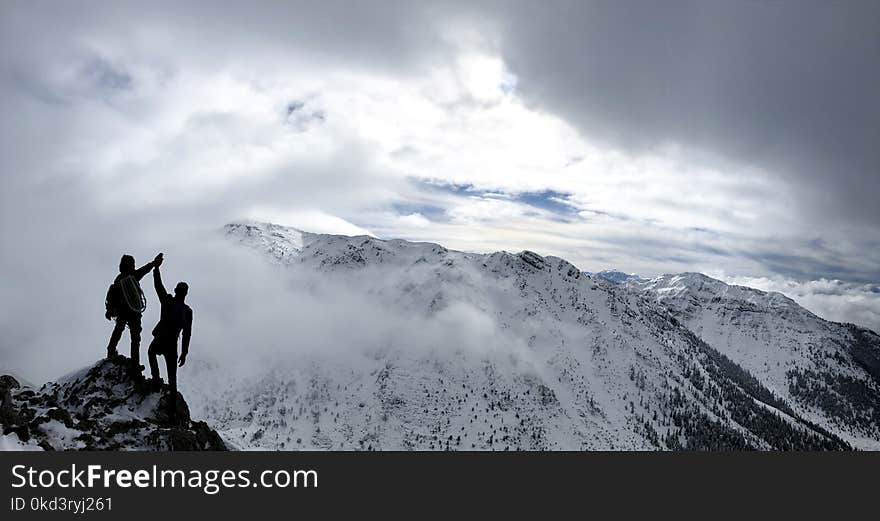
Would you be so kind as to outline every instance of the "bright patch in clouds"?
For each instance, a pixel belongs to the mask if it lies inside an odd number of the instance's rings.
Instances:
[[[109,185],[102,193],[106,203],[137,198],[148,204],[184,203],[207,197],[218,197],[234,183],[270,183],[272,175],[296,178],[299,170],[320,164],[331,170],[340,158],[357,157],[357,163],[341,165],[347,171],[322,179],[309,174],[302,179],[304,190],[323,185],[356,200],[363,183],[383,183],[415,178],[508,194],[551,191],[569,194],[568,201],[585,215],[617,216],[619,227],[630,221],[675,229],[696,227],[728,233],[763,221],[772,227],[786,222],[785,215],[772,211],[765,201],[780,194],[779,188],[752,171],[723,172],[695,162],[675,147],[636,157],[592,143],[559,117],[528,107],[515,93],[516,78],[498,56],[475,50],[462,50],[444,66],[433,66],[422,74],[404,78],[338,69],[291,56],[276,71],[257,71],[241,64],[217,70],[184,69],[159,81],[151,77],[148,65],[131,65],[138,71],[126,112],[102,103],[88,104],[94,118],[106,124],[59,160],[65,169],[73,166]],[[509,223],[511,218],[530,212],[520,202],[482,197],[469,197],[446,202],[449,218],[458,222]],[[342,212],[361,217],[389,201],[349,201]],[[63,96],[86,88],[81,79],[54,85]],[[388,229],[388,223],[359,218],[360,226]],[[409,197],[392,188],[384,197]],[[592,219],[594,226],[606,227],[615,223]],[[291,210],[301,209],[302,201],[294,197]],[[142,75],[148,88],[140,92]]]

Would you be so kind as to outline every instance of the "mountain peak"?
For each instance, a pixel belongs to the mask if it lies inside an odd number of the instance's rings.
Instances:
[[[755,305],[763,309],[786,309],[793,311],[809,313],[792,299],[778,292],[769,292],[750,287],[730,284],[697,272],[686,272],[677,274],[667,274],[651,279],[633,279],[626,281],[630,287],[655,294],[659,300],[668,300],[681,297],[701,297],[709,299],[740,301]]]
[[[231,223],[224,226],[223,231],[228,238],[256,249],[264,251],[281,263],[287,263],[301,253],[307,236],[312,235],[295,228],[270,223],[254,221]]]
[[[623,284],[632,279],[639,280],[643,280],[636,273],[629,274],[616,270],[603,270],[589,275],[596,277],[615,284]]]

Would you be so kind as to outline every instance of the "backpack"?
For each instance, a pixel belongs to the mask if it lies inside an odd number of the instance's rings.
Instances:
[[[118,292],[116,289],[116,284],[112,283],[108,288],[105,300],[105,306],[106,316],[109,318],[117,317],[119,314],[119,305]]]
[[[105,308],[111,317],[117,316],[131,312],[140,314],[144,312],[146,308],[146,299],[136,278],[132,275],[128,275],[111,284],[108,290],[105,300]]]

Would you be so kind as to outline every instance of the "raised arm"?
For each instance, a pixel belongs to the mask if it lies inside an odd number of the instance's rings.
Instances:
[[[165,289],[161,279],[160,269],[158,265],[153,268],[154,287],[160,302],[162,302],[170,298],[170,296]]]
[[[134,275],[139,282],[149,271],[155,267],[155,263],[156,262],[152,261],[148,263],[135,270]]]
[[[163,258],[163,254],[159,253],[154,259],[154,260],[135,270],[134,275],[139,282],[150,270],[161,265]]]

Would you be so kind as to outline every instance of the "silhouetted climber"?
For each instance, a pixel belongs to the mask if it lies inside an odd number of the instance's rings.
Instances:
[[[176,410],[177,381],[176,377],[178,364],[181,368],[185,363],[188,352],[191,335],[193,316],[192,310],[185,302],[185,298],[188,292],[188,285],[184,282],[178,282],[175,288],[173,297],[167,293],[162,282],[158,264],[153,269],[154,284],[161,306],[160,320],[152,331],[153,339],[148,349],[149,362],[153,383],[160,383],[157,355],[164,355],[169,383],[171,387],[171,400],[170,404],[172,416]],[[181,356],[177,359],[177,341],[182,331],[183,335]]]
[[[109,288],[105,300],[105,317],[109,320],[116,319],[116,323],[110,338],[107,350],[108,358],[117,355],[117,345],[126,326],[129,328],[131,340],[131,368],[133,373],[139,374],[143,368],[139,361],[139,351],[142,327],[141,322],[142,314],[146,307],[146,300],[139,282],[149,271],[162,262],[162,253],[158,253],[154,260],[139,268],[135,269],[135,259],[130,255],[123,255],[120,261],[118,274]]]

